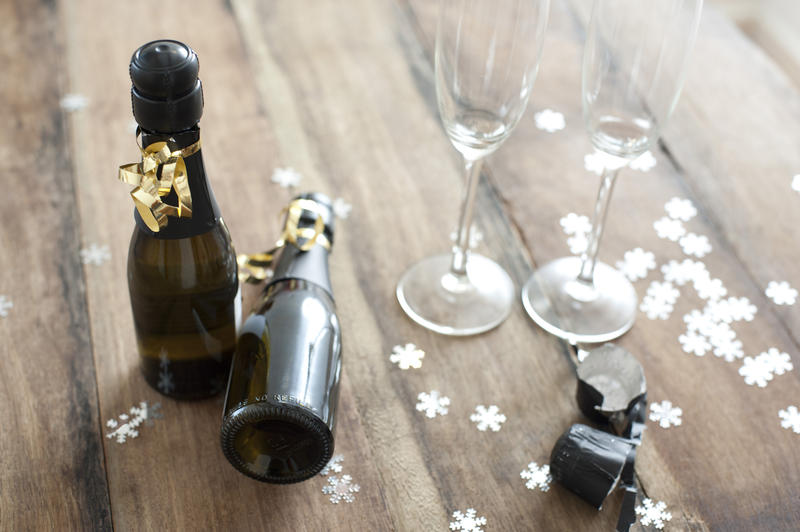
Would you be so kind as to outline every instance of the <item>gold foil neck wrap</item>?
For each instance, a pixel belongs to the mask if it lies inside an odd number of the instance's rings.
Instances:
[[[272,275],[271,266],[278,251],[290,244],[302,251],[307,251],[317,244],[330,251],[331,245],[324,233],[324,220],[320,204],[315,201],[307,199],[295,199],[288,206],[281,210],[281,214],[286,214],[286,221],[281,235],[273,249],[264,252],[252,254],[239,254],[236,259],[239,266],[239,277],[241,282],[259,283]],[[316,213],[317,217],[313,227],[298,227],[299,223],[304,210]],[[305,243],[300,243],[299,239],[305,239]]]
[[[141,131],[137,129],[137,144],[141,153],[141,162],[127,164],[120,167],[118,177],[120,181],[136,187],[130,192],[135,205],[142,219],[150,230],[157,232],[168,224],[168,216],[192,218],[192,200],[184,158],[189,156],[200,150],[201,144],[200,140],[184,148],[172,152],[167,141],[156,142],[143,149],[138,141]],[[166,203],[161,199],[168,195],[174,189],[179,203],[175,206]]]

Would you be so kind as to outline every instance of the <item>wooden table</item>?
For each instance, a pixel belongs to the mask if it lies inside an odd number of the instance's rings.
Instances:
[[[462,188],[462,168],[438,121],[432,72],[435,5],[427,0],[279,1],[238,0],[195,3],[8,0],[0,4],[0,117],[0,182],[3,186],[0,232],[0,294],[13,304],[0,319],[0,529],[241,530],[447,530],[455,512],[473,508],[488,520],[484,530],[612,530],[622,498],[617,493],[600,513],[556,483],[547,492],[527,490],[519,474],[532,461],[544,464],[557,437],[572,423],[583,421],[574,399],[574,349],[534,326],[519,303],[499,329],[462,340],[429,333],[406,318],[394,298],[395,281],[413,261],[447,248]],[[293,167],[304,175],[300,188],[323,191],[353,204],[350,217],[340,222],[331,266],[346,348],[336,449],[346,473],[361,487],[353,502],[333,505],[322,492],[325,476],[287,487],[260,484],[234,471],[218,449],[221,397],[201,402],[173,402],[147,386],[139,372],[125,276],[132,207],[126,186],[116,182],[116,166],[136,158],[130,113],[128,61],[137,45],[164,36],[184,40],[198,51],[205,91],[204,156],[218,200],[239,251],[265,249],[277,235],[277,212],[294,193],[269,181],[274,168]],[[668,503],[671,530],[797,530],[800,526],[800,435],[781,426],[778,411],[800,403],[799,304],[778,306],[764,294],[773,279],[800,286],[798,239],[800,196],[789,185],[800,169],[800,94],[770,60],[713,10],[706,9],[685,90],[650,172],[624,170],[615,193],[601,258],[612,264],[636,246],[653,252],[658,265],[685,257],[677,243],[658,238],[652,226],[671,197],[689,198],[700,212],[685,227],[708,237],[714,250],[701,260],[732,296],[748,298],[758,309],[755,319],[732,324],[748,356],[774,347],[790,354],[796,367],[761,388],[745,384],[737,362],[685,353],[677,338],[686,331],[682,316],[706,303],[686,284],[668,320],[649,320],[645,313],[618,343],[635,354],[646,370],[650,403],[669,400],[683,409],[681,426],[664,429],[650,420],[635,468],[643,495]],[[519,288],[536,265],[569,253],[558,219],[570,212],[590,213],[599,179],[583,167],[589,145],[582,124],[579,94],[583,28],[589,2],[554,1],[542,65],[528,112],[510,139],[489,161],[479,188],[478,222],[485,236],[480,251],[504,264]],[[123,444],[107,438],[109,421],[143,401],[160,404],[162,417]],[[499,432],[479,432],[469,418],[477,404],[497,404],[508,419]],[[448,415],[430,420],[415,409],[418,393],[434,389],[451,398]],[[403,371],[388,360],[393,346],[409,342],[425,350],[422,368]],[[546,107],[564,113],[567,128],[551,133],[536,128],[532,114]],[[80,251],[93,245],[109,247],[110,259],[82,264]],[[68,93],[85,96],[87,106],[67,113],[59,103]],[[657,269],[635,284],[640,296],[663,274]]]

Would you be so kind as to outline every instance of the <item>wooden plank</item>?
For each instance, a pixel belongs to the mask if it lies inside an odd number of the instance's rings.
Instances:
[[[246,478],[226,462],[218,445],[222,398],[198,402],[180,402],[164,398],[146,384],[140,375],[125,278],[127,246],[133,226],[132,207],[127,188],[115,181],[116,167],[138,156],[131,129],[128,65],[133,50],[150,39],[168,37],[186,41],[199,53],[206,108],[202,122],[205,164],[224,216],[239,249],[255,251],[268,248],[277,237],[278,213],[291,194],[269,183],[269,172],[283,164],[274,138],[277,125],[263,112],[230,7],[223,2],[197,4],[185,24],[176,25],[176,17],[151,17],[165,8],[161,2],[107,5],[90,0],[64,3],[71,90],[89,96],[92,107],[72,119],[83,239],[110,246],[111,261],[87,271],[87,288],[103,421],[111,419],[141,401],[160,402],[163,419],[141,429],[139,436],[121,445],[105,438],[109,485],[114,512],[114,526],[120,530],[157,529],[291,530],[384,530],[390,528],[380,486],[354,401],[350,374],[343,378],[336,452],[345,454],[345,470],[362,488],[355,503],[333,506],[321,491],[327,480],[322,476],[294,486],[271,486]],[[83,20],[92,20],[92,32],[82,31]],[[348,344],[356,342],[354,335],[344,338]],[[137,17],[146,23],[130,25]],[[247,300],[252,300],[256,292],[248,291]],[[91,139],[95,151],[86,150]],[[318,189],[322,182],[310,183]]]
[[[0,292],[14,303],[6,318],[0,317],[0,401],[4,405],[0,412],[0,530],[110,529],[111,519],[97,406],[97,395],[84,282],[79,253],[81,244],[72,161],[68,152],[65,116],[59,105],[67,80],[61,57],[64,51],[57,7],[48,2],[4,2],[0,4],[0,28],[4,37],[0,45],[0,62],[3,66],[3,81],[0,85],[0,116],[5,117],[0,133],[0,181],[3,185],[0,231]]]
[[[794,198],[788,186],[797,155],[797,121],[784,118],[796,115],[797,96],[769,61],[725,21],[708,8],[683,100],[664,141],[669,152],[657,154],[659,165],[648,174],[625,170],[616,188],[600,259],[613,263],[637,245],[654,252],[658,264],[683,257],[677,244],[656,238],[651,223],[662,215],[664,203],[673,196],[690,197],[701,213],[687,225],[690,231],[708,235],[715,251],[703,259],[712,275],[723,280],[731,296],[746,296],[760,309],[756,321],[733,325],[748,355],[754,356],[772,345],[790,353],[797,367],[796,307],[777,308],[762,295],[768,278],[796,280],[793,246],[778,246],[797,224],[797,211],[792,209]],[[639,356],[648,377],[650,401],[670,400],[684,409],[684,426],[666,431],[654,426],[646,434],[637,467],[646,494],[681,508],[677,525],[692,529],[787,530],[797,528],[800,481],[798,450],[790,432],[780,428],[777,412],[794,401],[799,377],[796,371],[776,378],[765,390],[746,386],[737,371],[740,364],[729,364],[708,354],[703,360],[683,353],[677,339],[685,330],[681,316],[705,304],[686,286],[669,321],[650,321],[641,313],[633,330],[618,342]],[[584,11],[572,13],[564,3],[554,3],[543,62],[534,91],[532,111],[553,107],[566,115],[567,129],[547,135],[526,118],[491,163],[498,181],[497,188],[537,265],[568,253],[557,220],[569,211],[590,214],[598,180],[582,168],[583,155],[591,151],[582,126],[580,103],[580,65]],[[436,15],[426,2],[412,2],[423,40],[430,54]],[[761,115],[748,113],[739,106],[745,88],[766,108],[767,123],[753,128]],[[641,296],[650,280],[662,278],[658,271],[636,285]],[[783,221],[764,223],[777,208]],[[766,445],[770,451],[754,456],[752,449]],[[756,170],[760,162],[766,160],[769,172]],[[701,118],[687,119],[687,110]]]

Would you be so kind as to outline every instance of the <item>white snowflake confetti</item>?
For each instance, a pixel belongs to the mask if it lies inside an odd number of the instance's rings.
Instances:
[[[699,357],[705,355],[712,347],[705,337],[693,331],[687,331],[687,333],[679,336],[678,340],[681,345],[683,350],[687,353],[693,354]]]
[[[419,369],[422,364],[422,359],[425,355],[424,351],[418,348],[412,343],[406,343],[408,344],[394,346],[392,353],[389,358],[392,363],[398,364],[400,369],[405,370],[412,368]]]
[[[499,411],[499,407],[495,405],[490,405],[488,408],[483,405],[477,405],[474,413],[470,415],[470,420],[478,425],[476,428],[480,431],[486,431],[488,427],[494,432],[501,430],[501,424],[507,421],[506,416]]]
[[[654,222],[653,225],[658,237],[663,239],[667,239],[671,241],[676,242],[687,233],[682,221],[666,217],[662,217]]]
[[[798,291],[790,286],[788,282],[784,281],[779,282],[775,281],[770,281],[765,291],[766,296],[770,298],[776,305],[791,305],[795,304],[798,295]]]
[[[629,280],[634,281],[647,277],[648,271],[656,268],[655,255],[651,252],[645,251],[641,248],[635,248],[635,249],[625,252],[623,261],[617,261],[616,266]]]
[[[794,191],[800,192],[800,174],[796,174],[798,175],[793,176],[791,187]]]
[[[360,485],[352,483],[352,477],[349,475],[342,475],[341,477],[333,475],[328,478],[328,484],[322,488],[322,493],[330,496],[329,499],[333,504],[337,504],[343,501],[347,503],[352,503],[355,499],[355,493],[360,492]]]
[[[66,94],[61,100],[60,105],[63,110],[67,112],[73,112],[80,111],[87,107],[89,103],[89,99],[85,96],[80,94],[73,94]]]
[[[562,113],[549,109],[545,109],[534,114],[534,118],[537,128],[552,133],[564,129],[565,125],[566,125],[564,116]]]
[[[165,348],[162,347],[159,354],[159,379],[157,383],[157,388],[165,394],[169,394],[176,388],[173,380],[173,376],[169,369],[170,361],[168,357],[168,353]]]
[[[588,239],[586,234],[579,233],[574,235],[567,239],[567,243],[571,252],[576,255],[580,255],[586,251],[588,247]]]
[[[657,165],[657,161],[652,152],[648,150],[638,157],[632,161],[631,161],[629,165],[631,169],[644,172],[648,172]]]
[[[707,313],[694,309],[690,313],[683,316],[683,321],[686,323],[688,332],[698,332],[704,335],[708,335],[716,327],[717,322],[710,317]]]
[[[657,299],[665,301],[674,304],[677,300],[680,294],[679,290],[673,287],[673,285],[669,282],[652,281],[647,289],[647,295],[651,296]]]
[[[588,217],[583,215],[579,215],[575,213],[569,213],[558,221],[567,235],[579,234],[585,234],[591,232],[591,223]]]
[[[673,304],[649,295],[644,295],[640,304],[639,309],[646,314],[649,319],[654,320],[658,319],[665,320],[669,319],[674,308]]]
[[[727,295],[727,290],[720,279],[701,278],[695,280],[694,287],[699,297],[706,300],[718,300],[726,295]]]
[[[13,302],[5,295],[0,295],[0,317],[7,317],[10,309],[13,308]]]
[[[702,312],[715,324],[722,322],[728,324],[734,321],[733,316],[733,310],[728,299],[723,300],[709,300]],[[698,284],[708,283],[711,279],[698,282]]]
[[[450,399],[445,396],[441,396],[437,390],[432,390],[430,393],[422,392],[417,395],[418,402],[416,405],[416,410],[425,413],[426,417],[433,418],[438,414],[443,416],[448,413],[448,407],[450,404]]]
[[[686,222],[692,219],[697,214],[697,210],[690,199],[683,199],[676,197],[672,197],[665,205],[665,209],[669,216],[674,219],[678,219]]]
[[[671,401],[665,400],[659,403],[655,403],[650,406],[651,411],[649,416],[649,420],[657,422],[663,428],[668,428],[672,426],[680,426],[682,422],[681,418],[682,414],[682,409],[672,405]]]
[[[456,520],[449,523],[449,528],[454,531],[471,532],[483,532],[481,526],[487,524],[486,518],[482,516],[478,517],[476,510],[472,508],[468,508],[463,514],[461,511],[456,511],[452,514],[452,518]]]
[[[118,416],[119,421],[110,418],[106,423],[106,426],[115,430],[106,434],[106,438],[113,439],[118,443],[123,444],[130,438],[134,438],[138,437],[139,433],[137,429],[143,423],[149,426],[153,426],[153,420],[163,418],[163,414],[160,411],[161,403],[156,403],[151,406],[145,401],[141,401],[138,406],[131,407],[129,411],[130,417],[127,412]]]
[[[686,259],[681,262],[674,260],[669,261],[667,264],[662,265],[661,271],[664,276],[665,281],[671,282],[681,286],[685,285],[689,281],[693,282],[698,279],[708,277],[708,274],[704,263],[697,261],[697,262],[690,259]]]
[[[672,517],[671,513],[666,511],[667,505],[662,501],[654,502],[651,498],[646,498],[642,501],[642,505],[635,508],[635,512],[640,518],[640,523],[644,526],[652,525],[659,530],[663,529],[665,522],[670,521]]]
[[[778,414],[781,421],[781,426],[784,428],[789,429],[798,434],[800,434],[800,412],[796,406],[790,405],[786,409],[780,410]]]
[[[272,182],[277,184],[284,188],[294,187],[298,186],[302,178],[302,175],[292,167],[287,167],[285,168],[275,168],[271,177]]]
[[[598,175],[602,175],[603,171],[607,168],[611,170],[623,168],[628,162],[626,159],[618,157],[596,150],[593,153],[585,155],[584,160],[585,169]]]
[[[734,360],[743,358],[744,354],[741,341],[734,339],[725,339],[715,344],[713,352],[715,356],[723,358],[728,362],[733,362]]]
[[[525,470],[520,473],[520,477],[526,480],[525,484],[528,489],[533,490],[537,488],[544,492],[549,490],[552,479],[550,472],[550,466],[546,464],[540,466],[535,462],[530,462]]]
[[[333,209],[335,216],[341,219],[347,219],[349,216],[353,206],[341,197],[335,199],[333,203]]]
[[[781,375],[793,369],[793,365],[789,354],[778,350],[777,348],[771,347],[766,352],[762,352],[759,356],[772,373],[776,375]]]
[[[483,232],[481,230],[476,224],[472,224],[470,230],[469,241],[468,245],[470,249],[474,249],[478,247],[484,238]],[[456,244],[458,238],[458,234],[457,229],[453,229],[450,234],[450,240]]]
[[[750,302],[748,298],[744,297],[739,298],[731,297],[726,300],[729,313],[730,316],[733,321],[753,321],[754,317],[757,312],[757,307]]]
[[[692,255],[701,258],[712,251],[712,247],[708,239],[705,235],[698,235],[694,233],[689,233],[679,239],[679,243],[683,251],[687,255]]]
[[[769,381],[773,380],[773,374],[767,361],[760,357],[753,358],[748,356],[743,359],[744,365],[738,369],[739,374],[744,377],[745,383],[749,385],[756,385],[759,387],[766,387]]]
[[[332,457],[320,472],[319,474],[323,476],[327,476],[332,472],[338,473],[342,472],[343,468],[341,464],[345,457],[341,454],[337,454]]]
[[[80,254],[82,263],[85,264],[101,265],[112,257],[108,246],[106,245],[100,246],[94,243],[89,245],[89,247],[81,249]]]

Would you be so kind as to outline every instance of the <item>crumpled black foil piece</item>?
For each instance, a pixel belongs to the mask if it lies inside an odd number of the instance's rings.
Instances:
[[[590,352],[578,369],[578,384],[576,398],[582,412],[593,421],[607,424],[616,435],[581,424],[572,425],[558,440],[551,453],[550,466],[553,478],[600,510],[607,495],[618,485],[626,491],[617,525],[617,532],[627,532],[636,519],[634,507],[637,492],[634,476],[634,466],[637,448],[641,441],[645,421],[646,399],[646,383],[642,367],[632,354],[618,346],[607,344]]]

